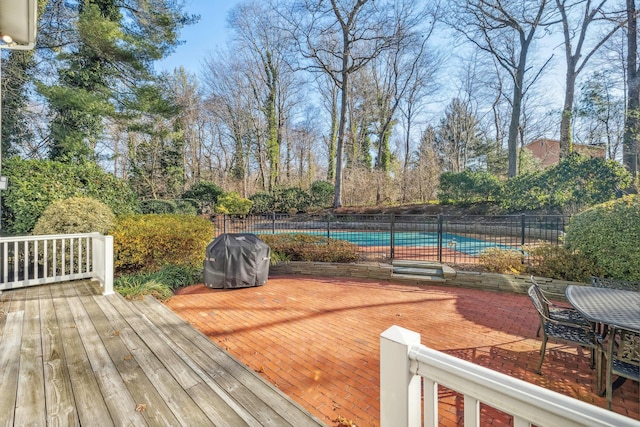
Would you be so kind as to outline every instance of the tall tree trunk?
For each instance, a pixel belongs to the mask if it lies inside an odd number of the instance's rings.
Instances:
[[[341,97],[340,114],[336,152],[336,169],[335,188],[333,206],[334,208],[338,208],[342,206],[342,192],[343,170],[343,161],[346,123],[346,116],[347,110],[349,82],[348,63],[348,56],[346,53],[343,57],[343,69],[342,78]],[[344,44],[348,43],[346,40]]]
[[[520,61],[519,65],[516,71],[516,75],[514,80],[513,99],[513,105],[508,137],[508,177],[515,177],[517,173],[518,136],[520,124],[520,117],[522,105],[524,73],[524,66],[526,63],[526,59]]]
[[[637,23],[638,19],[635,7],[635,0],[626,0],[628,24],[627,55],[628,88],[627,111],[627,115],[625,119],[625,128],[623,144],[623,164],[635,178],[638,174],[638,150],[640,135],[640,85],[638,63],[638,44],[637,40],[638,32]]]
[[[327,179],[328,182],[334,182],[336,170],[335,164],[336,158],[336,149],[339,120],[338,121],[337,91],[334,87],[332,91],[331,108],[331,129],[329,139],[329,149],[328,158]]]
[[[560,158],[565,158],[573,151],[572,124],[572,118],[575,93],[575,83],[577,74],[575,70],[575,63],[573,60],[568,63],[569,66],[566,73],[565,99],[562,114],[560,130]]]

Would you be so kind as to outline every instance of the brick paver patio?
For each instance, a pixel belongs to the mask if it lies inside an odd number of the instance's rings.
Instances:
[[[529,299],[524,295],[448,287],[402,285],[385,282],[348,279],[281,276],[270,278],[266,286],[231,290],[214,290],[198,285],[184,289],[167,303],[171,309],[331,426],[348,425],[349,420],[359,427],[379,425],[379,334],[394,324],[420,333],[424,345],[604,408],[606,399],[597,395],[595,389],[595,371],[589,370],[589,353],[566,345],[549,344],[542,377],[532,372],[538,361],[539,339],[535,337],[538,319]],[[613,395],[613,411],[640,420],[640,397],[637,383],[628,381]],[[460,425],[463,414],[462,398],[447,390],[440,389],[440,419],[442,425]],[[505,425],[508,417],[483,407],[482,424]]]

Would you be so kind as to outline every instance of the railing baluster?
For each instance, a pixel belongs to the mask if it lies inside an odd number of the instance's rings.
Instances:
[[[74,264],[74,245],[75,239],[71,238],[69,240],[69,252],[70,250],[69,257],[69,273],[70,275],[75,273]]]
[[[464,395],[464,427],[480,427],[480,401],[473,397],[468,395]]]
[[[3,283],[7,283],[8,281],[8,270],[9,266],[8,251],[8,242],[3,242],[3,267],[2,265],[3,271]]]
[[[39,256],[38,245],[39,240],[34,240],[34,249],[33,266],[34,272],[33,279],[37,279],[39,278],[38,269],[38,260]]]
[[[44,246],[43,252],[44,264],[44,275],[43,273],[44,278],[50,277],[49,276],[49,267],[48,250],[48,246],[49,240],[44,238],[43,242]]]
[[[424,427],[438,427],[438,384],[434,381],[427,378],[423,378],[424,406],[423,410],[424,418]]]
[[[65,276],[66,270],[66,241],[65,237],[60,239],[61,243],[61,270],[60,272],[61,276]]]
[[[18,241],[14,242],[14,280],[12,281],[17,282],[19,279],[19,246]]]

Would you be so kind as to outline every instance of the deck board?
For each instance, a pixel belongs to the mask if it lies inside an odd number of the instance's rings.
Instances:
[[[62,285],[51,285],[51,293],[58,322],[58,326],[63,346],[63,362],[67,366],[73,393],[76,412],[81,425],[89,425],[96,420],[101,420],[101,425],[107,426],[114,425],[95,377],[78,332],[76,322],[69,308],[69,304],[62,290]]]
[[[43,370],[45,387],[46,415],[47,425],[56,426],[79,426],[79,422],[75,408],[75,404],[68,367],[65,361],[62,340],[57,321],[56,313],[49,286],[39,286],[41,332],[43,359]]]
[[[0,384],[4,397],[0,401],[0,426],[45,425],[128,425],[145,426],[294,426],[323,425],[320,421],[173,313],[168,308],[151,298],[130,303],[118,295],[101,296],[94,284],[86,280],[6,291],[0,294]]]
[[[46,414],[43,370],[42,345],[40,323],[40,317],[38,289],[30,288],[26,290],[26,297],[23,324],[18,383],[16,402],[15,419],[14,423],[18,425],[45,425]]]
[[[216,373],[214,379],[222,387],[230,387],[232,392],[237,387],[241,387],[241,392],[237,394],[240,403],[247,408],[255,415],[260,416],[259,421],[265,425],[318,425],[302,417],[304,411],[298,406],[289,405],[289,398],[279,390],[232,357],[225,351],[174,313],[168,310],[160,310],[161,303],[152,298],[145,298],[143,302],[138,302],[134,305],[149,315],[158,313],[159,317],[153,321],[166,332],[174,331],[172,338],[177,345],[191,352],[191,356],[201,367],[206,368],[212,366]],[[268,408],[264,409],[264,402],[269,402]]]

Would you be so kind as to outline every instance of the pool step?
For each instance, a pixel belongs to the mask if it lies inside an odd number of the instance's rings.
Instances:
[[[431,268],[426,268],[404,267],[396,267],[394,264],[393,271],[394,274],[414,275],[423,276],[437,276],[442,277],[443,273],[441,269]]]
[[[393,277],[397,279],[401,279],[423,281],[444,281],[448,278],[455,276],[455,271],[447,266],[436,262],[405,260],[394,260],[392,263],[393,271]]]

